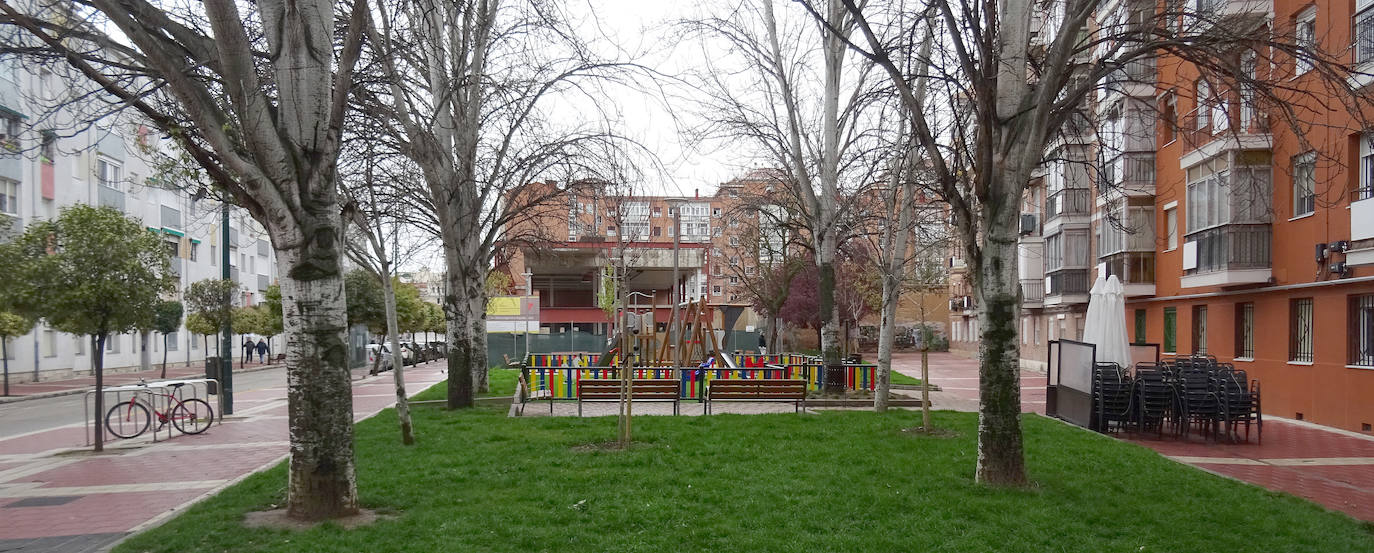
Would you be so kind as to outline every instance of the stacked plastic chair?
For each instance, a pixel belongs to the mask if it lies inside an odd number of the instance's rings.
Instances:
[[[1096,430],[1104,433],[1110,431],[1114,422],[1118,429],[1129,423],[1132,419],[1132,381],[1116,363],[1096,363],[1093,372],[1093,399],[1097,421]]]

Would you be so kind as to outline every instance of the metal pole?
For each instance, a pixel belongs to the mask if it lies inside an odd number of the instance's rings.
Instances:
[[[236,353],[232,343],[232,329],[229,321],[225,320],[222,329],[222,341],[220,361],[220,391],[222,406],[222,414],[233,414],[232,356]],[[221,267],[222,279],[231,280],[229,243],[230,239],[230,205],[226,197],[222,206],[221,253]]]
[[[674,202],[670,204],[673,208],[674,220],[673,271],[672,275],[673,285],[670,297],[672,304],[671,323],[668,334],[672,345],[673,367],[681,368],[681,355],[680,351],[681,337],[681,325],[679,319],[679,306],[681,299],[679,289],[679,258],[681,227],[681,202]]]

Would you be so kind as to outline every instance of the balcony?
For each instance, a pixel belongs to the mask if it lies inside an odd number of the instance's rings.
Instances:
[[[1185,273],[1179,284],[1185,288],[1265,283],[1272,277],[1272,264],[1271,253],[1272,231],[1271,224],[1230,224],[1207,229],[1187,235],[1183,248],[1183,266]]]
[[[1117,253],[1104,256],[1100,259],[1108,274],[1117,276],[1121,280],[1126,297],[1150,296],[1155,295],[1155,251],[1133,251]]]
[[[1352,192],[1350,211],[1351,239],[1354,243],[1354,248],[1346,253],[1346,262],[1350,265],[1374,265],[1374,185],[1367,185]]]
[[[1195,24],[1204,26],[1209,29],[1214,28],[1226,28],[1230,32],[1242,31],[1248,27],[1260,25],[1274,17],[1273,1],[1269,0],[1197,0],[1197,13],[1187,16],[1195,20]]]
[[[1088,302],[1090,286],[1088,269],[1060,269],[1049,272],[1046,279],[1046,287],[1044,293],[1044,306],[1084,303]]]
[[[1153,97],[1157,78],[1156,58],[1151,57],[1132,60],[1108,74],[1104,83],[1104,97],[1119,93],[1127,96],[1138,97]]]
[[[1185,154],[1180,158],[1180,167],[1186,169],[1225,152],[1235,150],[1272,150],[1273,139],[1270,133],[1271,125],[1268,114],[1259,113],[1255,108],[1235,109],[1233,101],[1223,110],[1212,109],[1203,111],[1194,110],[1186,115],[1178,134],[1183,141]],[[1224,116],[1225,124],[1217,125],[1216,115]]]
[[[121,212],[125,212],[125,193],[116,189],[104,186],[98,186],[98,205],[102,207],[111,207]]]
[[[1065,216],[1082,215],[1087,216],[1090,212],[1090,190],[1086,188],[1065,188],[1052,193],[1046,200],[1046,220],[1050,221]]]
[[[1044,287],[1045,283],[1044,279],[1022,279],[1020,283],[1022,298],[1022,308],[1039,308],[1043,306],[1045,296],[1044,291]]]

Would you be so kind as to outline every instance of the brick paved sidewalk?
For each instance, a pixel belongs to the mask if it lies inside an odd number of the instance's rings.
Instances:
[[[1255,444],[1256,438],[1247,444],[1209,443],[1196,436],[1188,440],[1126,435],[1117,437],[1152,449],[1173,460],[1273,490],[1291,493],[1365,521],[1374,521],[1374,437],[1274,417],[1266,416],[1262,444]],[[932,394],[933,408],[973,411],[977,408],[977,362],[946,353],[930,354],[932,384],[939,384],[944,391]],[[1023,411],[1044,414],[1046,375],[1023,370],[1021,377]],[[895,354],[893,368],[904,374],[919,377],[919,354]]]
[[[99,551],[131,532],[157,523],[194,501],[214,493],[248,474],[276,463],[287,454],[287,409],[284,386],[236,393],[234,414],[201,435],[181,435],[155,444],[145,439],[111,441],[104,454],[93,454],[85,445],[84,427],[75,419],[73,425],[0,440],[0,551],[55,552]],[[394,403],[393,379],[390,373],[354,380],[353,405],[356,420],[369,416]],[[443,363],[430,363],[406,369],[407,388],[415,393],[444,378]],[[206,462],[206,454],[214,455],[214,463]]]
[[[94,376],[84,376],[67,379],[24,383],[10,383],[10,396],[0,396],[0,403],[5,403],[37,398],[79,393],[93,389],[95,382]],[[107,387],[135,383],[142,379],[151,381],[161,379],[162,371],[159,363],[154,363],[154,370],[104,374],[104,382]],[[205,373],[204,362],[193,362],[190,366],[183,363],[168,363],[167,379],[186,377],[202,378]],[[236,360],[233,369],[235,374],[282,367],[282,363],[278,362],[259,363],[255,361],[243,364]]]

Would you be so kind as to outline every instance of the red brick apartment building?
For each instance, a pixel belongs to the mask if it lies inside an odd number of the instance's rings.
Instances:
[[[1129,63],[1092,102],[1099,128],[1095,136],[1065,136],[1053,146],[1060,161],[1046,166],[1025,196],[1020,259],[1023,292],[1022,357],[1024,366],[1043,366],[1047,340],[1080,338],[1090,285],[1098,274],[1117,274],[1127,286],[1127,326],[1134,342],[1159,344],[1165,357],[1204,353],[1234,364],[1262,382],[1265,413],[1366,433],[1374,422],[1374,133],[1343,110],[1309,64],[1292,59],[1270,66],[1248,51],[1234,53],[1245,71],[1278,71],[1288,81],[1313,93],[1296,111],[1304,115],[1304,143],[1277,110],[1253,101],[1254,91],[1210,81],[1192,66],[1167,57]],[[1374,1],[1219,0],[1221,24],[1268,26],[1342,56],[1361,71],[1374,73]],[[976,340],[976,329],[964,313],[954,314],[955,339]],[[1348,80],[1353,87],[1368,86],[1374,78],[1357,74]],[[1155,1],[1135,5],[1123,1],[1116,9],[1150,9]]]

